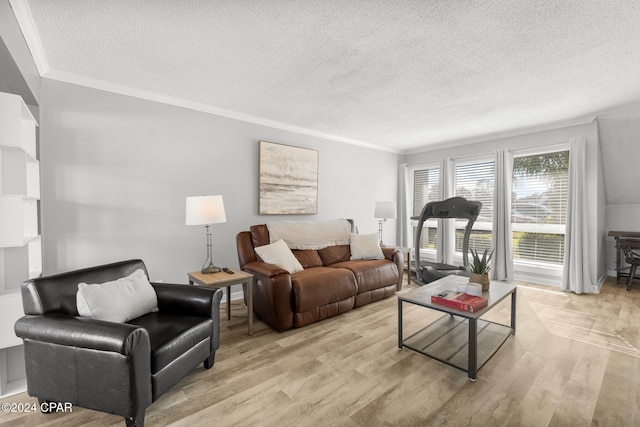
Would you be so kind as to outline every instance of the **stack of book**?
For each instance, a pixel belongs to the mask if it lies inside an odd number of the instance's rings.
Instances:
[[[431,296],[431,302],[467,312],[476,312],[482,308],[486,307],[488,304],[488,300],[486,298],[452,290],[447,290]]]

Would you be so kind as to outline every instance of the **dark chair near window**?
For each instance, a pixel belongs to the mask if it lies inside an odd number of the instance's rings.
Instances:
[[[634,252],[634,249],[637,249],[639,241],[637,240],[624,239],[620,239],[618,244],[620,245],[622,249],[624,254],[625,262],[630,265],[629,275],[627,279],[627,291],[631,290],[631,285],[636,272],[637,267],[640,265],[640,254]]]
[[[54,402],[70,404],[122,416],[128,426],[143,426],[146,408],[203,362],[206,369],[213,367],[215,353],[219,346],[219,304],[223,290],[164,283],[149,283],[146,267],[141,260],[129,260],[30,280],[20,285],[25,315],[15,323],[15,334],[23,339],[24,347],[28,394],[37,397],[40,402]],[[154,291],[157,298],[157,308],[123,323],[79,316],[78,305],[82,303],[81,295],[76,299],[80,283],[100,284],[106,295],[114,295],[119,286],[115,281],[131,275],[139,279],[152,302]],[[141,298],[132,298],[126,293],[135,310],[139,310]]]

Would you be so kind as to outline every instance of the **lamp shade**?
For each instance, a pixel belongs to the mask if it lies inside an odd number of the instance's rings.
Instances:
[[[376,202],[375,208],[374,217],[380,219],[396,219],[396,202]]]
[[[192,196],[186,198],[186,225],[206,225],[226,222],[226,215],[225,213],[223,199],[221,195],[215,195],[211,196]]]

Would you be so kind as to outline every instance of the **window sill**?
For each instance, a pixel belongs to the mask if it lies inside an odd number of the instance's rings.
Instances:
[[[515,280],[524,281],[559,287],[561,283],[563,265],[539,262],[531,262],[514,260],[514,274]]]

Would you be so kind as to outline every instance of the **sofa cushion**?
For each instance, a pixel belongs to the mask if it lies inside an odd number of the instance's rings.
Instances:
[[[312,309],[304,312],[296,313],[294,315],[293,323],[295,327],[300,327],[344,313],[354,308],[357,297],[356,296],[333,303],[318,307]]]
[[[355,296],[357,292],[357,286],[355,276],[351,271],[342,268],[322,267],[314,267],[302,271],[292,275],[291,279],[294,296],[294,300],[295,312],[303,312],[332,303],[334,303]]]
[[[328,266],[337,263],[337,262],[348,261],[350,257],[350,245],[338,245],[328,247],[318,250],[318,253],[322,260],[324,266]]]
[[[151,350],[151,366],[152,374],[155,374],[202,341],[211,337],[213,319],[205,319],[200,317],[166,314],[155,312],[131,320],[127,323],[139,326],[148,331]]]
[[[323,262],[319,255],[317,250],[291,250],[304,269],[308,268],[317,267],[323,266]]]
[[[331,268],[349,269],[356,278],[358,286],[358,294],[375,289],[382,288],[391,285],[395,285],[398,281],[398,269],[395,263],[386,259],[381,260],[357,260],[337,263],[332,265]]]
[[[392,296],[396,293],[396,284],[388,286],[359,293],[356,295],[355,300],[354,308],[360,307],[367,304]]]
[[[98,284],[79,283],[76,298],[77,309],[80,316],[94,319],[121,323],[148,313],[157,309],[157,296],[146,275],[142,269],[138,269],[131,274],[116,280]]]
[[[384,259],[384,255],[380,247],[378,234],[374,233],[375,234],[351,234],[350,249],[351,253],[350,260]]]
[[[277,265],[288,271],[290,275],[303,270],[303,267],[293,254],[286,244],[284,240],[281,239],[271,244],[254,248],[256,252],[264,262]]]

